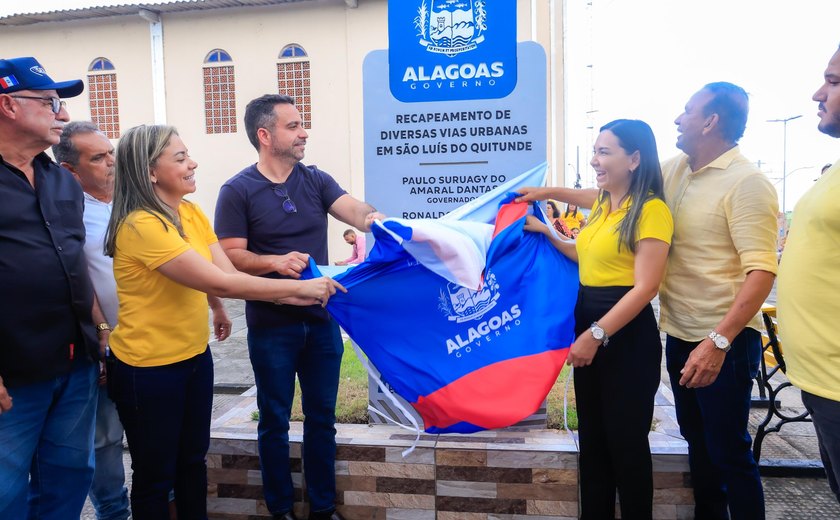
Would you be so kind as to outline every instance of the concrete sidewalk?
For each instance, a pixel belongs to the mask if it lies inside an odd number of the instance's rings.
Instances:
[[[799,519],[808,520],[827,519],[840,519],[840,505],[829,489],[826,478],[817,478],[764,477],[767,519]],[[217,410],[223,410],[231,400],[254,384],[254,379],[248,356],[244,310],[244,302],[237,300],[227,300],[225,304],[233,324],[232,336],[222,343],[212,342],[211,347],[214,360],[216,394],[214,400],[214,419]],[[763,444],[762,459],[819,462],[819,451],[813,425],[809,423],[786,424],[780,432],[768,435]],[[667,375],[663,368],[662,383],[656,399],[657,434],[675,439],[681,439],[673,410],[673,402]],[[794,414],[803,409],[797,388],[789,388],[780,395],[784,411],[789,414]],[[750,423],[753,434],[766,413],[766,409],[754,409],[751,414]],[[81,518],[94,520],[93,510],[88,502]],[[127,478],[130,482],[130,459],[126,451],[125,461]],[[758,395],[756,388],[753,394]]]

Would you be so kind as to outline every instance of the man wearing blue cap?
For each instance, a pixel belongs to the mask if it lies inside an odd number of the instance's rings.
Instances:
[[[93,475],[93,438],[97,393],[99,339],[96,324],[106,322],[96,306],[83,249],[85,236],[82,189],[70,173],[53,162],[43,151],[57,143],[69,116],[61,98],[78,96],[85,88],[81,80],[54,82],[34,57],[0,59],[0,250],[0,283],[5,295],[0,301],[0,484],[0,518],[58,519],[79,518]]]

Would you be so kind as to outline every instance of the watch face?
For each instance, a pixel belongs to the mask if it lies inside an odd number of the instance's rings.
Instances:
[[[717,348],[722,349],[726,349],[729,345],[728,346],[728,341],[723,337],[719,336],[714,339],[714,342]]]
[[[602,329],[598,328],[592,328],[591,331],[594,338],[599,340],[604,338],[604,332]]]

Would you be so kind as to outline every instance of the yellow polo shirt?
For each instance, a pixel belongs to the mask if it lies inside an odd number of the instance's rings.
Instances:
[[[837,161],[796,204],[791,227],[779,269],[777,314],[779,322],[779,331],[783,344],[788,377],[793,384],[809,393],[840,402],[840,335],[836,326],[840,313],[840,206],[840,161]]]
[[[576,240],[576,248],[578,255],[580,281],[582,285],[591,287],[634,286],[635,256],[630,250],[622,246],[620,253],[618,249],[619,233],[618,228],[625,217],[630,203],[629,198],[616,210],[606,213],[607,207],[596,218],[592,219],[581,231]],[[670,244],[673,232],[673,223],[669,209],[661,199],[651,199],[644,203],[637,227],[638,240],[654,238]],[[594,215],[600,203],[596,202],[590,215]]]
[[[582,222],[584,221],[585,217],[582,212],[578,210],[577,214],[571,213],[566,217],[565,212],[561,213],[561,218],[563,218],[564,222],[567,226],[569,230],[576,228],[578,229],[582,229]]]
[[[186,239],[170,224],[164,225],[155,215],[138,209],[127,216],[117,232],[113,266],[119,300],[118,323],[110,337],[110,347],[119,360],[127,364],[138,367],[160,366],[186,360],[204,352],[209,341],[208,308],[206,294],[175,282],[158,272],[157,268],[192,248],[209,261],[212,257],[208,246],[218,241],[206,217],[197,205],[184,201],[178,208]]]
[[[661,317],[659,327],[670,335],[686,341],[701,341],[719,323],[731,306],[748,273],[754,269],[777,273],[776,245],[778,201],[776,191],[764,174],[734,147],[698,171],[692,172],[688,164],[688,155],[682,154],[662,164],[666,201],[672,212],[675,228],[665,277],[660,288]],[[761,331],[761,318],[757,314],[747,326]]]

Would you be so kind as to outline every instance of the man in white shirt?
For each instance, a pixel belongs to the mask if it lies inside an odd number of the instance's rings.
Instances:
[[[84,249],[97,300],[106,321],[97,325],[97,330],[107,335],[117,319],[118,302],[112,264],[112,258],[104,255],[103,248],[105,234],[111,214],[115,169],[114,146],[93,122],[72,122],[65,125],[59,143],[52,147],[56,161],[73,174],[84,190],[84,214],[83,218],[86,234]],[[102,386],[105,375],[103,370],[100,380],[100,389],[97,410],[95,438],[95,472],[89,495],[95,508],[98,520],[124,520],[129,517],[129,503],[125,480],[123,462],[123,429],[115,406]]]

